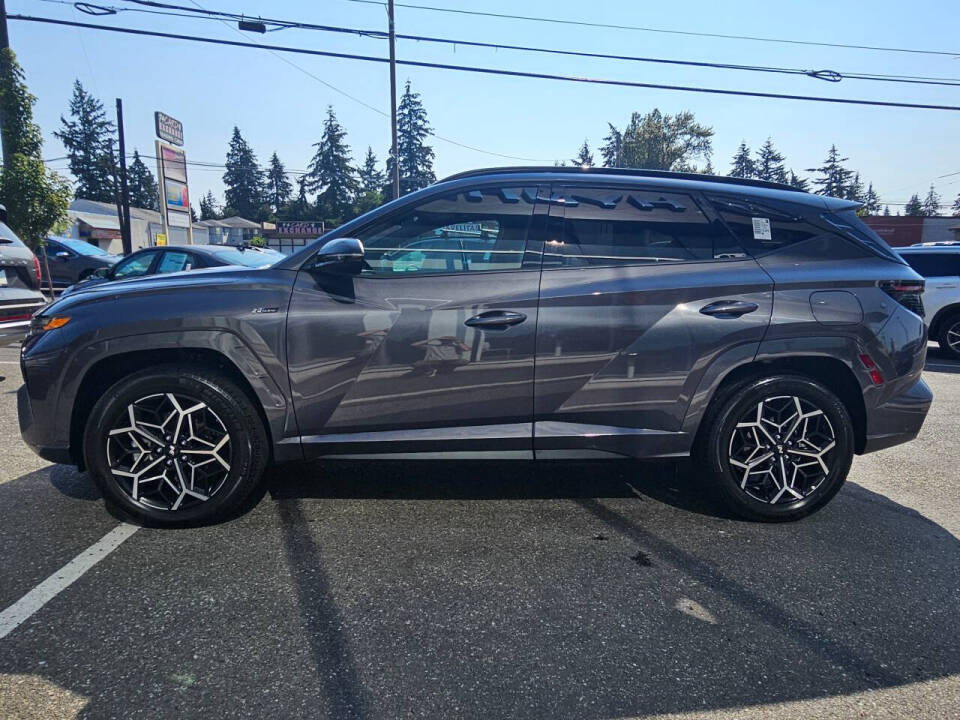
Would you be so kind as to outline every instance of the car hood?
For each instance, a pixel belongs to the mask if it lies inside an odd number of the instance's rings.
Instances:
[[[63,296],[48,307],[47,314],[63,312],[70,308],[91,303],[128,296],[175,291],[181,288],[194,290],[231,284],[256,283],[256,275],[263,269],[234,266],[219,267],[156,275],[113,281],[94,279],[89,284],[85,283],[75,285],[69,294]]]

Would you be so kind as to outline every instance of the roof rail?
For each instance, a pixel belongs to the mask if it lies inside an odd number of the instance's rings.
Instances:
[[[548,173],[590,175],[614,175],[686,180],[766,188],[798,192],[804,192],[796,187],[786,184],[754,179],[707,175],[697,173],[625,168],[597,167],[584,168],[577,166],[509,166],[488,168],[466,171],[446,177],[438,182],[444,182],[472,177],[495,174]]]

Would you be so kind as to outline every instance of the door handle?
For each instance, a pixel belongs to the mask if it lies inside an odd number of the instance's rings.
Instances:
[[[510,311],[492,310],[477,315],[470,318],[465,321],[466,326],[490,330],[505,329],[510,326],[523,322],[526,318],[525,314]]]
[[[757,303],[736,300],[736,301],[723,300],[710,303],[699,310],[703,314],[723,319],[728,319],[737,318],[745,314],[756,311],[759,307]]]

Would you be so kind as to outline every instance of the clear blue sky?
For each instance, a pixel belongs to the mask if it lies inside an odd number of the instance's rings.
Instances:
[[[423,99],[436,134],[486,150],[548,163],[572,157],[585,137],[595,153],[611,121],[622,128],[632,111],[693,111],[699,121],[715,128],[713,167],[727,173],[731,156],[742,139],[755,149],[770,135],[796,171],[819,164],[832,142],[888,202],[905,201],[914,192],[924,195],[932,180],[948,205],[960,190],[960,175],[936,180],[937,176],[960,171],[960,112],[874,108],[608,87],[399,67],[398,82],[410,79]],[[10,21],[10,37],[38,101],[36,119],[43,129],[47,159],[64,154],[53,134],[66,110],[75,77],[113,112],[114,97],[123,97],[128,148],[153,155],[153,110],[162,110],[184,122],[188,159],[223,163],[231,128],[237,124],[264,164],[274,150],[290,170],[304,169],[320,136],[326,105],[333,104],[358,162],[369,144],[383,161],[389,144],[389,120],[265,51],[212,46]],[[955,0],[848,2],[690,1],[683,4],[633,1],[511,0],[418,0],[419,4],[685,30],[956,51],[957,56],[935,56],[716,39],[472,17],[397,8],[397,32],[635,55],[820,69],[960,78],[960,41]],[[399,41],[398,58],[675,84],[960,105],[960,88],[907,85],[849,80],[835,85],[810,78],[539,55]],[[197,0],[202,7],[351,27],[386,29],[385,8],[339,0],[311,1]],[[336,88],[388,113],[388,73],[386,65],[295,55],[282,57]],[[239,39],[237,31],[213,21],[153,16],[130,12],[96,20],[67,6],[39,0],[6,0],[9,12]],[[375,55],[388,53],[385,41],[309,31],[285,30],[264,35],[246,34],[252,41]],[[525,162],[480,153],[433,138],[438,177],[469,168]],[[222,200],[222,171],[193,168],[190,179],[192,201],[210,188]],[[122,0],[104,0],[104,4],[133,7]]]

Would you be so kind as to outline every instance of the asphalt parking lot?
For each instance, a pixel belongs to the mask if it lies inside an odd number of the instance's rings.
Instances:
[[[917,442],[857,459],[847,485],[827,509],[797,524],[761,525],[728,518],[688,464],[547,464],[346,462],[275,470],[261,503],[237,519],[215,527],[173,531],[139,530],[0,640],[0,718],[313,717],[723,717],[958,717],[960,699],[960,448],[960,367],[931,346],[926,377],[937,399]],[[19,440],[14,396],[20,381],[15,349],[0,351],[0,611],[7,609],[117,527],[85,474],[37,459]]]

